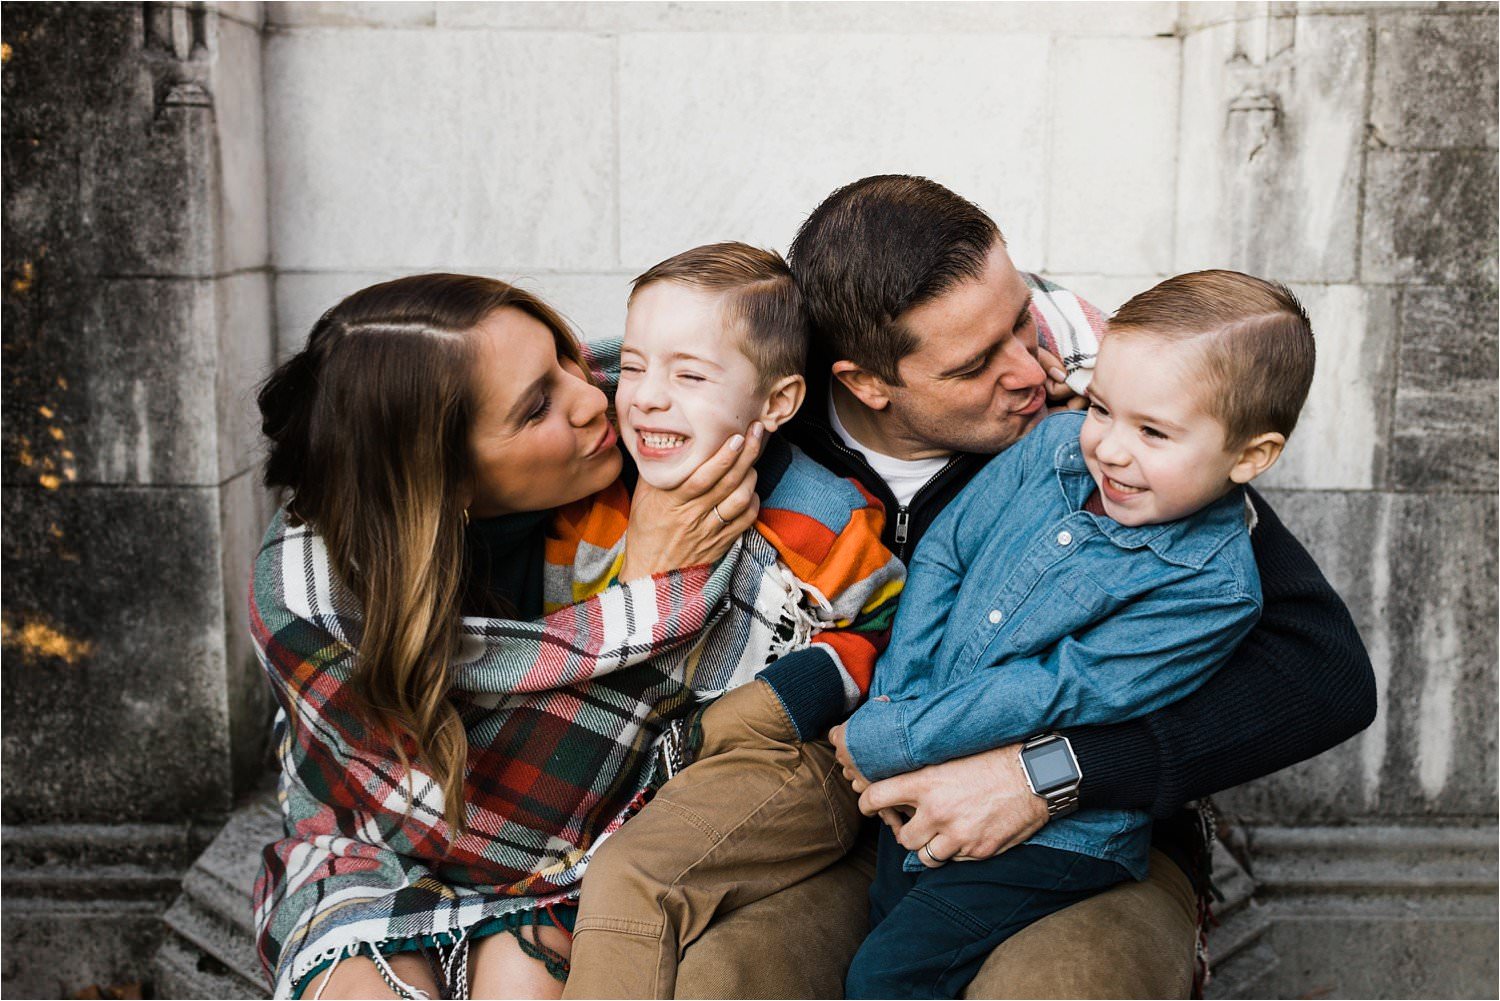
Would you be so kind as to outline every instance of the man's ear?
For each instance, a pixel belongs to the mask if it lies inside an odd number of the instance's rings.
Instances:
[[[1240,451],[1239,457],[1230,472],[1230,479],[1237,484],[1247,484],[1270,468],[1277,460],[1283,451],[1286,439],[1284,435],[1276,432],[1268,432],[1253,437]]]
[[[883,410],[890,404],[889,385],[878,376],[863,369],[852,361],[841,360],[834,363],[831,370],[834,377],[866,407],[872,410]]]
[[[798,412],[806,396],[806,380],[801,374],[784,377],[776,381],[768,392],[766,401],[759,419],[767,432],[772,432],[788,421]]]

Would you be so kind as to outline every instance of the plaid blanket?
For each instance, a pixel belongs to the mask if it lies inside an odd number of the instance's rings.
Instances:
[[[693,704],[680,659],[660,656],[689,644],[724,614],[740,544],[718,563],[616,585],[534,622],[473,618],[463,619],[462,689],[454,695],[471,744],[465,780],[465,832],[450,846],[441,790],[421,768],[403,769],[378,735],[369,732],[353,700],[350,684],[361,625],[358,603],[333,574],[325,545],[310,527],[289,525],[283,512],[272,521],[255,564],[250,612],[252,635],[280,707],[276,726],[285,837],[266,847],[253,899],[259,951],[278,996],[289,996],[300,979],[324,961],[413,936],[449,945],[480,920],[574,896],[591,851],[638,807],[655,776],[654,744],[670,718]]]

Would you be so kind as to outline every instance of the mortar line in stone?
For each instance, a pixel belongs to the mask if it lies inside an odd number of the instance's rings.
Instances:
[[[589,278],[596,277],[633,276],[638,271],[622,266],[597,269],[581,269],[546,267],[531,267],[516,265],[434,263],[429,262],[421,264],[407,264],[388,266],[373,266],[347,269],[277,268],[272,271],[279,277],[333,277],[375,275],[391,272],[431,270],[435,268],[471,268],[497,273]]]
[[[1386,391],[1386,415],[1387,425],[1380,459],[1379,482],[1389,485],[1393,481],[1394,455],[1398,436],[1397,427],[1397,409],[1402,368],[1401,361],[1401,349],[1405,331],[1404,317],[1406,289],[1398,286],[1394,288],[1394,315],[1392,323],[1394,329],[1390,345],[1387,350],[1387,365],[1390,374]]]
[[[203,274],[171,273],[134,273],[130,272],[112,273],[96,273],[93,277],[105,281],[137,280],[185,281],[206,282],[257,274],[274,274],[275,270],[270,264],[253,267],[236,269],[227,271]]]

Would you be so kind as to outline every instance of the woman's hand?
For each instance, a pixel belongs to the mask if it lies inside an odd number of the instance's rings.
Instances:
[[[749,435],[735,435],[676,488],[664,491],[652,487],[643,479],[638,482],[632,500],[620,581],[630,581],[681,568],[713,562],[726,554],[736,540],[753,525],[758,513],[754,464],[761,452],[766,434],[758,421],[750,426]]]

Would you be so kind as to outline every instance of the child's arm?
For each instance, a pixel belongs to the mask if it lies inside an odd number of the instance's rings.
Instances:
[[[1006,745],[1053,728],[1122,721],[1148,713],[1193,692],[1224,662],[1259,617],[1259,597],[1228,586],[1221,575],[1201,575],[1193,580],[1146,594],[1090,628],[1064,638],[1038,655],[1005,659],[940,690],[900,701],[867,703],[849,720],[849,733],[879,732],[882,741],[848,742],[860,771],[872,780]]]
[[[993,533],[997,517],[1024,487],[1030,471],[1042,468],[1036,457],[1051,454],[1063,438],[1076,433],[1066,421],[1056,421],[1043,427],[986,465],[936,519],[923,538],[911,562],[889,646],[879,661],[878,676],[871,692],[879,698],[854,714],[845,731],[845,743],[858,762],[884,760],[897,734],[886,728],[887,715],[866,711],[871,706],[889,706],[888,698],[899,699],[919,690],[938,654],[946,633],[948,616],[957,601],[968,567]],[[896,766],[888,774],[906,770]]]

